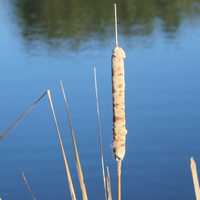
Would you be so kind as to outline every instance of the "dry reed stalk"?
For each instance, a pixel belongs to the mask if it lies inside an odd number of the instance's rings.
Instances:
[[[191,165],[191,169],[193,181],[194,187],[195,192],[196,200],[200,200],[200,192],[199,181],[198,176],[196,163],[194,159],[192,158],[190,159]]]
[[[47,93],[45,92],[47,91],[43,92],[41,96],[34,101],[31,105],[17,117],[16,120],[14,120],[2,133],[1,131],[0,137],[0,141],[7,137],[13,129],[15,129],[17,125],[31,113],[32,111],[38,104],[46,95]]]
[[[64,85],[62,81],[60,81],[60,86],[61,90],[64,100],[65,105],[65,109],[67,116],[68,123],[70,131],[71,131],[71,135],[73,146],[74,155],[76,166],[79,182],[82,194],[82,199],[84,200],[88,200],[87,190],[84,178],[84,176],[81,164],[78,148],[77,146],[76,133],[73,127],[72,122],[71,111],[70,113],[69,105],[66,93],[65,92]]]
[[[100,100],[99,96],[97,80],[96,69],[95,65],[94,67],[94,80],[95,88],[96,104],[97,119],[98,123],[98,141],[100,153],[101,164],[102,172],[102,176],[103,180],[104,188],[105,199],[108,200],[108,196],[106,183],[105,166],[104,162],[103,145],[103,138],[102,129],[101,116],[100,109],[99,98]]]
[[[106,179],[107,193],[108,200],[112,200],[112,190],[111,181],[109,167],[106,167],[106,173],[107,171]]]
[[[118,200],[121,200],[121,181],[122,159],[123,161],[125,155],[126,137],[127,131],[126,127],[125,108],[125,85],[124,64],[124,60],[126,56],[124,51],[123,49],[119,47],[118,41],[117,26],[117,11],[116,4],[114,4],[115,22],[115,48],[113,49],[112,60],[112,85],[113,107],[113,150],[115,158],[117,162],[118,185]]]
[[[32,200],[37,200],[30,185],[23,171],[22,174],[22,179],[27,189],[27,190],[30,194],[32,198]]]
[[[58,120],[57,120],[54,107],[52,99],[51,91],[49,90],[47,90],[47,93],[49,101],[50,107],[52,112],[55,125],[58,139],[58,142],[61,149],[61,152],[64,163],[64,166],[65,170],[68,183],[71,196],[71,198],[72,200],[76,200],[76,196],[74,187],[71,174],[69,167],[68,160],[67,162],[67,157],[64,149],[64,145],[62,139],[60,129],[58,124]]]

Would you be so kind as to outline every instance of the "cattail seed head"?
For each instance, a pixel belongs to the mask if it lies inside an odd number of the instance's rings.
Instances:
[[[123,49],[119,47],[115,47],[113,51],[112,58],[112,86],[113,106],[113,150],[116,160],[123,160],[123,159],[125,155],[126,137],[127,132],[126,128],[125,107],[125,88],[124,67],[124,60],[126,56],[124,51]]]

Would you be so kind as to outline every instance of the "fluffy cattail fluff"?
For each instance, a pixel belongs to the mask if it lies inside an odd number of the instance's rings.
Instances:
[[[113,51],[112,58],[112,86],[113,106],[113,149],[115,157],[116,160],[121,161],[122,161],[125,155],[126,137],[127,132],[126,128],[125,107],[125,88],[124,67],[124,60],[126,56],[124,51],[121,47],[116,46]]]

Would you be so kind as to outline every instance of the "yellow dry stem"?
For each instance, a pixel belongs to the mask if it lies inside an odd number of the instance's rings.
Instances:
[[[48,96],[49,102],[53,116],[54,121],[55,125],[58,138],[58,142],[60,146],[62,156],[64,163],[65,170],[66,174],[66,176],[68,183],[71,196],[71,198],[72,200],[76,200],[76,195],[73,183],[72,177],[69,166],[67,158],[64,147],[63,141],[61,135],[60,129],[58,124],[58,120],[57,120],[54,107],[52,99],[51,92],[50,90],[47,90],[47,94]]]
[[[112,60],[112,85],[113,105],[113,149],[116,160],[118,160],[122,161],[125,155],[126,136],[127,132],[126,128],[125,107],[125,88],[124,67],[124,60],[126,56],[124,51],[123,49],[119,47],[115,47],[113,51]]]
[[[191,169],[193,181],[194,187],[195,192],[196,200],[200,200],[200,192],[199,181],[197,172],[197,168],[195,160],[192,158],[191,159]]]
[[[85,183],[82,167],[80,158],[77,144],[76,135],[75,131],[72,125],[72,119],[71,114],[69,108],[69,104],[67,98],[67,96],[65,92],[64,86],[62,81],[60,81],[60,86],[61,90],[64,100],[65,105],[65,109],[67,116],[69,128],[71,129],[71,134],[73,146],[75,162],[76,162],[76,167],[79,181],[82,194],[82,200],[88,200],[86,184]]]

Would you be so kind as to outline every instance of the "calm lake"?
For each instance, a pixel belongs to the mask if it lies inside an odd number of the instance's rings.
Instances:
[[[118,1],[119,31],[120,44],[126,52],[126,106],[128,135],[127,136],[127,150],[126,157],[123,163],[123,199],[152,200],[186,200],[195,199],[190,169],[190,157],[194,155],[200,170],[200,57],[199,53],[200,45],[200,0],[124,0]],[[79,0],[59,0],[55,1],[47,0],[0,0],[0,7],[0,118],[0,131],[4,130],[19,114],[48,88],[52,90],[56,109],[75,185],[78,185],[73,156],[71,139],[65,116],[63,99],[59,87],[59,81],[63,80],[68,96],[73,120],[73,124],[76,129],[80,153],[89,195],[89,199],[102,200],[104,196],[98,145],[96,108],[93,73],[93,66],[96,65],[99,90],[103,129],[103,139],[106,164],[110,167],[114,197],[116,197],[116,164],[112,154],[112,108],[111,85],[111,56],[114,43],[114,30],[113,1],[109,0],[96,1],[92,0],[83,1]],[[53,122],[47,99],[44,99],[23,122],[19,124],[5,140],[0,141],[0,197],[4,200],[27,200],[31,198],[21,178],[21,173],[25,173],[37,198],[43,200],[58,200],[70,198],[61,155]],[[80,199],[80,191],[78,187],[78,199]]]

